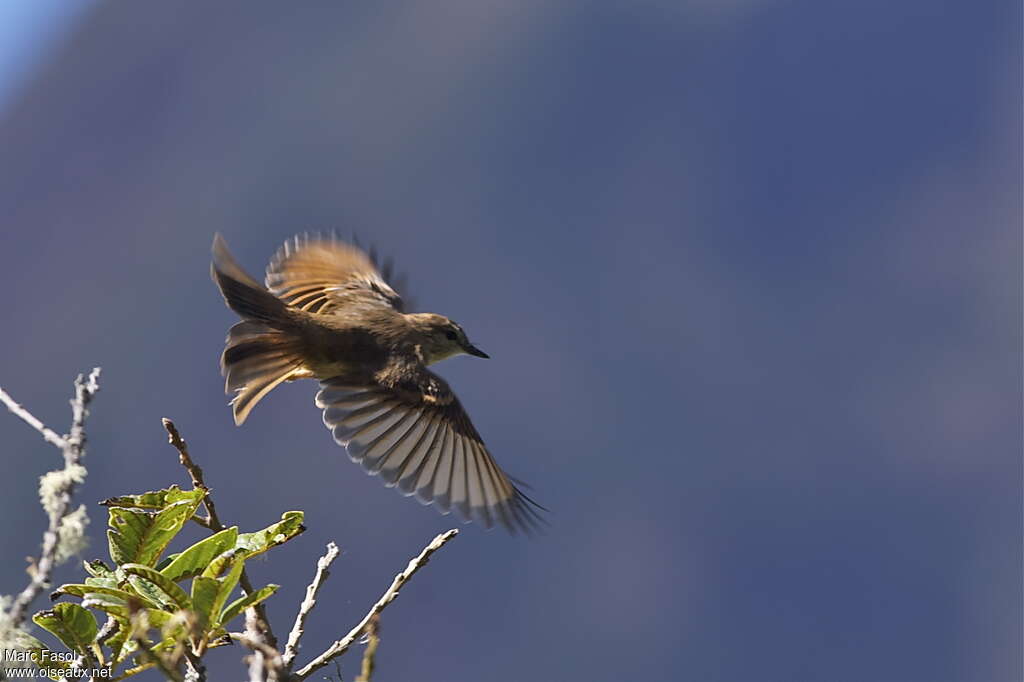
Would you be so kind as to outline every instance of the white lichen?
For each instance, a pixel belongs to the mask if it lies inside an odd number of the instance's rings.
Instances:
[[[0,656],[4,661],[3,666],[6,670],[19,669],[31,669],[36,667],[30,663],[17,661],[18,657],[12,654],[16,651],[29,651],[36,642],[24,629],[14,626],[10,618],[9,611],[13,600],[10,596],[0,595]]]
[[[58,543],[55,561],[57,565],[63,564],[69,559],[82,553],[88,547],[88,539],[86,535],[86,531],[89,521],[85,505],[80,505],[75,511],[68,514],[62,519],[58,532]]]
[[[63,469],[49,472],[40,477],[39,493],[41,503],[48,516],[52,517],[60,509],[62,498],[73,484],[81,484],[85,479],[87,473],[86,468],[78,464],[72,464]]]

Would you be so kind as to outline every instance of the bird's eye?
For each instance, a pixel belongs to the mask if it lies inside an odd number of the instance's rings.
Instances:
[[[445,335],[448,340],[453,340],[453,341],[457,339],[457,335],[454,331],[450,330],[446,330]]]

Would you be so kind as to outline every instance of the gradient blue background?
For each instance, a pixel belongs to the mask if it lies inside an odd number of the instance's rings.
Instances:
[[[0,384],[56,428],[66,428],[71,378],[94,363],[104,367],[103,390],[94,407],[84,501],[185,482],[158,420],[174,417],[207,473],[225,519],[264,525],[289,508],[306,510],[309,532],[253,566],[254,580],[285,585],[269,605],[279,633],[286,630],[325,542],[335,538],[344,550],[312,621],[303,661],[353,625],[409,557],[453,521],[383,488],[351,464],[320,423],[309,381],[276,390],[240,429],[232,425],[216,363],[231,315],[208,279],[209,242],[221,230],[249,271],[259,273],[278,244],[299,230],[331,228],[357,232],[394,258],[422,308],[453,316],[494,359],[454,358],[437,368],[454,385],[497,458],[553,510],[551,532],[532,542],[468,527],[406,590],[384,617],[380,680],[1007,682],[1021,679],[1021,298],[1021,7],[1019,2],[660,1],[375,3],[303,2],[140,3],[117,2],[6,2],[0,69],[0,290]],[[36,503],[36,477],[57,463],[56,453],[13,417],[0,415],[3,468],[0,593],[24,584],[22,556],[35,551],[45,521]],[[241,649],[211,653],[212,680],[242,679]],[[105,553],[103,511],[92,505],[92,556]],[[346,680],[356,673],[354,652],[343,664]]]

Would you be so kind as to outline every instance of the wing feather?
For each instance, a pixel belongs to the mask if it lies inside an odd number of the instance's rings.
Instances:
[[[385,454],[378,459],[377,469],[386,486],[391,487],[396,485],[405,464],[412,455],[423,436],[431,421],[429,413],[422,411],[414,411],[415,420],[412,424]]]
[[[451,480],[450,505],[455,508],[463,520],[470,520],[469,512],[468,491],[466,443],[464,438],[456,438],[453,453],[453,463]]]
[[[331,237],[300,235],[288,241],[278,250],[267,269],[265,280],[266,288],[290,306],[315,314],[330,314],[341,307],[383,307],[400,311],[404,309],[401,297],[384,279],[371,257],[358,247]]]
[[[415,495],[423,504],[434,504],[442,514],[455,510],[465,521],[476,521],[489,528],[498,523],[511,532],[537,530],[544,521],[538,512],[542,508],[521,492],[494,460],[454,394],[443,380],[421,367],[416,373],[401,374],[399,380],[360,385],[339,378],[323,381],[315,402],[323,411],[324,423],[331,429],[336,441],[347,448],[350,456],[372,475],[379,475],[388,487],[396,486],[404,495]]]
[[[450,426],[446,426],[445,433],[445,445],[438,455],[439,460],[434,479],[431,484],[433,489],[431,497],[444,514],[450,512],[451,506],[451,492],[453,480],[454,462],[454,452],[458,441]]]
[[[434,498],[434,480],[443,453],[447,447],[451,437],[451,429],[442,421],[416,484],[416,496],[423,504],[430,504]]]
[[[425,464],[429,461],[427,455],[434,446],[434,439],[439,429],[440,419],[435,415],[430,415],[429,424],[404,465],[399,475],[397,484],[400,491],[406,496],[415,494],[418,479]]]

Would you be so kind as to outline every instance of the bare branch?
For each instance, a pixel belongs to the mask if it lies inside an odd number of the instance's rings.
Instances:
[[[246,610],[245,615],[246,630],[239,640],[246,644],[253,651],[247,659],[249,670],[249,682],[283,682],[289,679],[288,674],[284,667],[281,655],[276,648],[269,645],[260,629],[258,617],[255,610],[250,608]],[[229,633],[228,637],[237,638]]]
[[[364,634],[371,621],[389,604],[398,596],[400,590],[411,577],[429,561],[430,556],[458,534],[458,529],[453,529],[435,537],[418,556],[412,559],[404,570],[396,576],[392,584],[384,594],[371,608],[364,618],[343,638],[334,642],[331,646],[311,662],[299,670],[295,675],[296,679],[303,680],[335,658],[341,655]]]
[[[92,370],[87,378],[83,379],[81,375],[75,380],[75,398],[71,401],[72,415],[72,422],[69,434],[66,439],[67,446],[64,450],[64,455],[66,462],[71,456],[79,459],[84,455],[85,441],[85,420],[88,415],[88,406],[94,395],[99,389],[98,380],[101,369],[97,367]]]
[[[56,565],[61,526],[71,507],[72,495],[77,484],[81,479],[81,461],[85,455],[86,444],[85,427],[89,404],[99,389],[98,380],[100,369],[95,367],[87,377],[80,375],[75,380],[75,395],[71,402],[72,420],[69,435],[65,437],[58,436],[0,390],[0,398],[10,410],[42,434],[47,441],[61,449],[65,465],[54,496],[57,503],[48,508],[49,524],[44,534],[40,557],[33,570],[31,581],[14,600],[9,611],[10,623],[16,627],[25,621],[29,605],[50,583],[52,573]]]
[[[305,622],[309,614],[316,604],[316,597],[323,583],[329,575],[329,568],[340,552],[334,541],[328,543],[325,555],[320,558],[317,563],[317,569],[312,583],[307,587],[305,597],[301,605],[293,626],[289,634],[283,657],[283,662],[286,669],[290,670],[298,651],[300,640],[304,633]]]
[[[189,475],[194,489],[202,490],[204,494],[203,501],[209,516],[206,520],[206,526],[217,533],[224,528],[218,517],[210,491],[205,483],[203,471],[191,458],[187,444],[180,434],[174,423],[169,418],[163,418],[162,423],[168,434],[168,442],[179,452],[179,461]]]
[[[0,399],[14,415],[20,418],[30,426],[41,434],[46,441],[59,449],[63,450],[66,446],[65,439],[47,427],[37,418],[19,404],[8,394],[0,387]]]
[[[245,633],[232,632],[227,634],[230,638],[243,644],[261,657],[260,666],[265,668],[274,676],[270,679],[279,680],[287,680],[287,674],[284,667],[280,652],[261,641]],[[263,678],[263,670],[256,671],[256,677],[253,677],[252,664],[250,670],[250,679]]]

